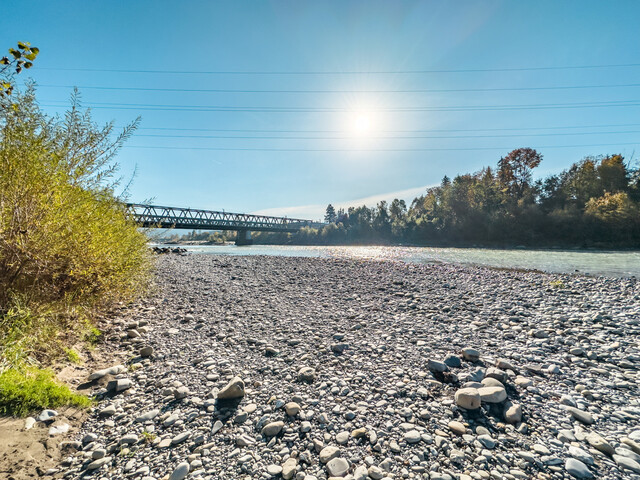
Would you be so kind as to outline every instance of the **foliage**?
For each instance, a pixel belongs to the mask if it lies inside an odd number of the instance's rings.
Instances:
[[[9,51],[10,56],[5,56],[0,59],[0,99],[11,94],[14,88],[10,77],[13,73],[18,74],[24,69],[28,69],[32,67],[33,63],[39,52],[38,47],[32,47],[29,42],[17,42],[17,48],[10,48]]]
[[[529,147],[514,150],[498,161],[497,169],[487,167],[476,173],[458,175],[452,179],[445,176],[440,185],[428,189],[425,194],[414,199],[408,209],[403,200],[395,199],[391,203],[381,202],[373,209],[365,206],[349,208],[347,212],[338,213],[334,221],[320,229],[306,229],[289,236],[263,234],[254,236],[255,243],[338,244],[378,244],[401,243],[438,245],[549,246],[573,246],[640,247],[640,170],[630,168],[621,155],[585,158],[558,175],[534,181],[532,172],[542,162],[542,155]]]
[[[12,368],[0,373],[0,415],[24,416],[42,409],[63,406],[90,407],[91,403],[90,399],[82,395],[74,394],[65,386],[56,381],[52,371],[33,368],[26,368],[18,369]]]
[[[4,349],[0,356],[5,367],[20,359],[43,359],[62,352],[58,344],[73,332],[81,330],[94,310],[107,307],[115,302],[128,301],[136,297],[146,285],[151,264],[145,237],[127,215],[121,202],[113,192],[118,183],[112,179],[118,165],[112,160],[118,149],[136,127],[135,123],[113,138],[113,127],[110,123],[102,129],[92,122],[89,112],[82,112],[77,94],[73,95],[70,109],[63,118],[51,118],[41,112],[36,102],[34,89],[29,87],[25,93],[14,95],[11,104],[5,97],[0,110],[0,319],[0,344]],[[14,352],[14,358],[8,358],[6,351]]]

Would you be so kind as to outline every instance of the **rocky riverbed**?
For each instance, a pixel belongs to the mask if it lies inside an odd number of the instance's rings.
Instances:
[[[388,262],[275,257],[160,256],[157,292],[135,309],[121,311],[108,344],[114,350],[129,352],[129,361],[92,374],[92,389],[101,398],[78,434],[64,445],[68,453],[57,471],[48,471],[49,477],[112,479],[328,479],[487,479],[640,478],[640,284],[635,280],[563,276],[448,265],[412,265]]]

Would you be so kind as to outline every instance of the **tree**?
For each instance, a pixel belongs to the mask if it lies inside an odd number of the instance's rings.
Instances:
[[[336,214],[335,209],[332,205],[333,204],[329,204],[326,209],[325,217],[324,218],[326,223],[335,223],[337,218]]]
[[[500,159],[498,163],[498,179],[505,188],[505,193],[513,197],[516,201],[520,199],[524,196],[525,191],[529,188],[532,177],[532,170],[540,164],[542,160],[542,155],[535,150],[530,148],[521,148],[511,151],[507,156]]]
[[[10,48],[9,53],[11,57],[7,56],[0,58],[0,98],[11,94],[14,87],[11,78],[14,73],[19,74],[23,69],[28,69],[32,67],[33,63],[39,52],[38,47],[31,47],[29,42],[17,42],[18,49]]]

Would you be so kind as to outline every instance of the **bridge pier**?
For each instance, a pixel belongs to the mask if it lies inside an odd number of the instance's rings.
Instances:
[[[242,229],[237,231],[237,236],[236,238],[235,245],[239,246],[243,246],[252,245],[253,241],[251,237],[251,231],[247,229]]]

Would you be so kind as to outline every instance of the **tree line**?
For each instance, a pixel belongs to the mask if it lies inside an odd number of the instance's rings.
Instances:
[[[408,207],[403,200],[395,199],[390,203],[383,201],[372,208],[364,206],[336,210],[331,204],[327,206],[325,218],[327,225],[320,229],[306,228],[295,234],[255,234],[255,243],[325,244],[398,244],[507,247],[511,246],[552,247],[640,248],[640,169],[631,167],[620,154],[584,158],[559,174],[534,181],[532,171],[542,163],[542,155],[532,148],[518,148],[499,160],[495,168],[486,167],[477,172],[459,175],[451,179],[445,176],[440,185],[428,189],[425,194],[414,199]]]

